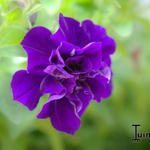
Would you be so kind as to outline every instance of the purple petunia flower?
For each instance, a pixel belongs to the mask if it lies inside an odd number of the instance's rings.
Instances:
[[[51,120],[53,127],[60,131],[72,134],[80,127],[80,118],[92,99],[100,102],[102,98],[106,98],[111,95],[112,89],[111,55],[115,52],[116,46],[114,39],[107,35],[106,29],[98,25],[93,24],[93,22],[89,20],[84,20],[81,24],[72,18],[65,17],[60,13],[59,20],[59,28],[56,33],[52,34],[49,30],[43,27],[34,27],[28,32],[21,43],[21,44],[27,53],[28,57],[28,61],[27,70],[21,70],[16,72],[13,76],[11,84],[14,100],[18,101],[24,105],[30,110],[33,110],[37,105],[41,96],[45,94],[50,94],[48,101],[44,105],[41,111],[36,117],[41,119],[48,118]]]

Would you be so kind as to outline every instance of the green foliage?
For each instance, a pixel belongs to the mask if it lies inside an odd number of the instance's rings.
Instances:
[[[24,28],[23,30],[22,27],[13,25],[6,27],[5,28],[1,30],[0,35],[1,35],[0,38],[0,48],[2,47],[9,46],[13,45],[18,44],[22,41],[21,40],[25,34]]]
[[[67,150],[97,150],[110,149],[123,150],[130,149],[134,150],[143,149],[148,149],[150,145],[148,141],[140,144],[133,144],[131,141],[134,131],[131,125],[135,123],[140,123],[142,131],[150,131],[150,123],[149,119],[150,109],[149,93],[150,85],[150,73],[149,69],[150,59],[149,43],[150,37],[150,18],[145,18],[145,12],[149,11],[143,6],[142,6],[135,0],[85,0],[87,1],[81,0],[0,0],[0,83],[0,150]],[[112,96],[108,99],[103,101],[99,104],[92,102],[82,118],[82,124],[81,128],[74,136],[66,135],[55,130],[52,127],[49,120],[40,120],[36,119],[36,114],[37,114],[48,97],[47,95],[41,98],[39,106],[35,111],[31,112],[19,103],[14,101],[13,100],[10,84],[13,73],[18,70],[26,68],[27,60],[25,52],[19,44],[28,30],[35,26],[44,26],[55,32],[58,26],[58,15],[61,11],[65,16],[73,17],[80,21],[84,19],[91,19],[96,23],[106,27],[108,33],[116,39],[117,43],[117,50],[112,61],[112,67],[114,75],[114,88]]]

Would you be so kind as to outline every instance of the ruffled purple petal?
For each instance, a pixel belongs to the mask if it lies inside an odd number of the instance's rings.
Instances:
[[[52,51],[51,55],[49,59],[50,63],[50,64],[54,65],[52,64],[59,66],[64,67],[65,65],[63,58],[61,57],[58,49],[54,50],[56,49],[52,50]]]
[[[92,64],[88,57],[82,56],[74,56],[76,57],[71,57],[66,60],[65,63],[67,67],[68,71],[69,71],[73,74],[80,74],[85,73],[91,70],[92,68]]]
[[[50,75],[58,79],[71,78],[75,77],[74,76],[70,74],[61,67],[54,65],[50,65],[43,71]]]
[[[32,28],[26,35],[21,43],[21,44],[27,53],[28,55],[28,67],[27,67],[29,71],[33,69],[36,70],[41,70],[46,66],[49,64],[49,57],[51,53],[53,47],[55,47],[51,39],[50,40],[51,32],[49,30],[43,27],[34,27],[36,28]]]
[[[102,40],[106,35],[106,29],[98,25],[92,24],[94,23],[90,20],[85,20],[83,21],[81,26],[85,33],[88,37],[88,43],[87,44],[91,42],[98,42]]]
[[[78,115],[81,117],[84,112],[92,99],[93,99],[94,96],[91,90],[87,84],[85,83],[87,82],[82,81],[84,82],[78,81],[76,86],[74,90],[74,93],[70,94],[69,97],[70,101],[75,105]]]
[[[47,28],[43,27],[38,26],[40,27],[35,27],[30,30],[26,35],[21,43],[22,46],[32,48],[37,50],[43,53],[48,54],[49,54],[50,50],[51,50],[53,45],[50,44],[52,44],[51,42],[51,38],[50,40],[51,33]]]
[[[106,87],[108,83],[108,79],[103,76],[99,75],[98,75],[94,78],[87,78],[87,80],[86,80],[88,85],[90,88],[94,96],[94,100],[97,100],[95,101],[100,102],[102,97],[104,96],[107,91],[107,88]]]
[[[43,94],[59,94],[65,91],[65,89],[62,84],[58,81],[52,76],[49,75],[45,77],[42,81],[40,87]]]
[[[65,17],[61,14],[60,13],[59,19],[59,23],[61,32],[63,33],[68,42],[73,43],[73,44],[77,43],[77,39],[78,41],[76,34],[80,28],[80,23],[74,19],[73,18]]]
[[[74,46],[74,45],[67,42],[62,42],[58,48],[59,51],[61,56],[65,61],[66,59],[66,58],[74,56],[75,54],[76,49],[80,48],[76,46]]]
[[[112,80],[112,78],[108,84],[107,84],[105,88],[105,92],[103,93],[102,98],[106,99],[107,98],[110,96],[111,96],[113,87]]]
[[[85,33],[85,32],[82,28],[77,25],[78,26],[74,26],[74,30],[73,34],[71,30],[67,32],[67,35],[63,30],[63,26],[62,28],[60,27],[52,36],[51,34],[51,39],[54,41],[57,46],[58,46],[62,43],[60,42],[70,42],[70,35],[74,34],[73,35],[73,38],[75,39],[72,39],[70,45],[71,43],[75,45],[75,46],[82,47],[83,47],[89,42],[88,37]],[[74,19],[72,20],[76,22]]]
[[[94,97],[92,92],[88,86],[85,82],[80,82],[76,89],[76,94],[81,103],[81,108],[79,112],[78,113],[80,117],[84,112],[92,99]]]
[[[36,72],[40,74],[44,74],[43,70],[50,64],[49,61],[49,57],[46,55],[41,54],[41,53],[34,50],[34,49],[29,48],[25,49],[28,50],[28,61],[27,70],[31,72]]]
[[[111,65],[111,59],[110,55],[104,54],[103,53],[102,61],[106,63],[110,68]]]
[[[45,118],[50,117],[52,124],[54,128],[60,131],[65,132],[69,134],[74,134],[76,130],[78,130],[80,126],[80,122],[81,122],[79,117],[76,111],[76,110],[75,106],[71,103],[70,102],[66,97],[62,97],[64,98],[57,100],[49,101],[46,103],[44,105],[41,111],[38,115],[37,117],[40,119],[41,119]]]
[[[109,83],[110,79],[111,81],[112,75],[111,68],[106,64],[108,63],[102,62],[101,65],[101,67],[99,71],[98,72],[99,74],[107,79],[107,83]]]
[[[94,70],[98,70],[100,68],[101,64],[102,56],[102,52],[101,47],[102,49],[102,43],[100,42],[94,42],[92,43],[91,43],[87,45],[81,49],[77,49],[76,52],[77,55],[83,55],[88,57],[92,64],[92,69]]]
[[[74,92],[68,96],[69,101],[70,99],[70,104],[71,102],[73,106],[74,105],[76,109],[77,113],[82,109],[82,103],[78,97],[77,96],[76,92]],[[78,113],[78,115],[79,115],[79,114]]]
[[[44,77],[31,73],[29,73],[25,70],[21,70],[17,72],[13,75],[13,77],[11,83],[11,87],[13,92],[13,96],[14,100],[18,101],[27,107],[29,108],[27,109],[33,110],[37,105],[39,100],[42,95],[41,91],[40,90],[40,83],[43,78]]]
[[[74,78],[66,78],[68,79],[63,79],[61,82],[61,84],[65,87],[67,92],[66,91],[66,96],[72,93],[73,93],[74,87],[76,86],[76,82]]]
[[[105,37],[102,41],[102,50],[104,55],[109,55],[114,53],[116,49],[116,44],[113,38],[109,37],[110,36],[105,36]]]
[[[67,41],[66,37],[65,36],[65,35],[60,28],[52,35],[51,34],[51,38],[58,47],[60,45],[62,41]]]

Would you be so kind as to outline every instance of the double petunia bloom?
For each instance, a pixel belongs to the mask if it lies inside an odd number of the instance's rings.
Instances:
[[[28,56],[27,70],[21,70],[16,72],[13,76],[11,84],[14,100],[18,101],[24,105],[30,110],[33,110],[37,105],[41,96],[45,94],[50,94],[48,101],[44,104],[42,109],[36,117],[41,119],[50,118],[53,127],[60,131],[72,134],[80,127],[80,118],[84,112],[91,100],[95,100],[99,103],[102,98],[106,98],[110,96],[112,91],[111,55],[115,52],[116,46],[114,39],[107,35],[106,29],[98,25],[93,24],[93,22],[89,20],[84,20],[81,24],[72,18],[65,17],[60,13],[59,20],[59,28],[56,33],[52,34],[47,28],[41,27],[34,27],[26,34],[21,44]]]

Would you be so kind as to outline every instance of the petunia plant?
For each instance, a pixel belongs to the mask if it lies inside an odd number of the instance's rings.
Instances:
[[[53,34],[45,27],[38,26],[31,29],[25,36],[21,44],[28,56],[27,70],[21,70],[16,72],[13,76],[11,84],[14,99],[24,105],[30,110],[35,109],[41,96],[45,94],[50,94],[49,98],[37,116],[40,119],[50,118],[53,127],[58,130],[70,134],[74,134],[79,129],[81,122],[80,118],[83,114],[92,99],[100,103],[102,98],[108,98],[112,92],[112,82],[111,59],[111,55],[115,52],[116,46],[114,39],[107,35],[105,28],[95,24],[90,20],[84,20],[81,24],[73,18],[65,17],[60,13],[59,20],[59,29]]]

